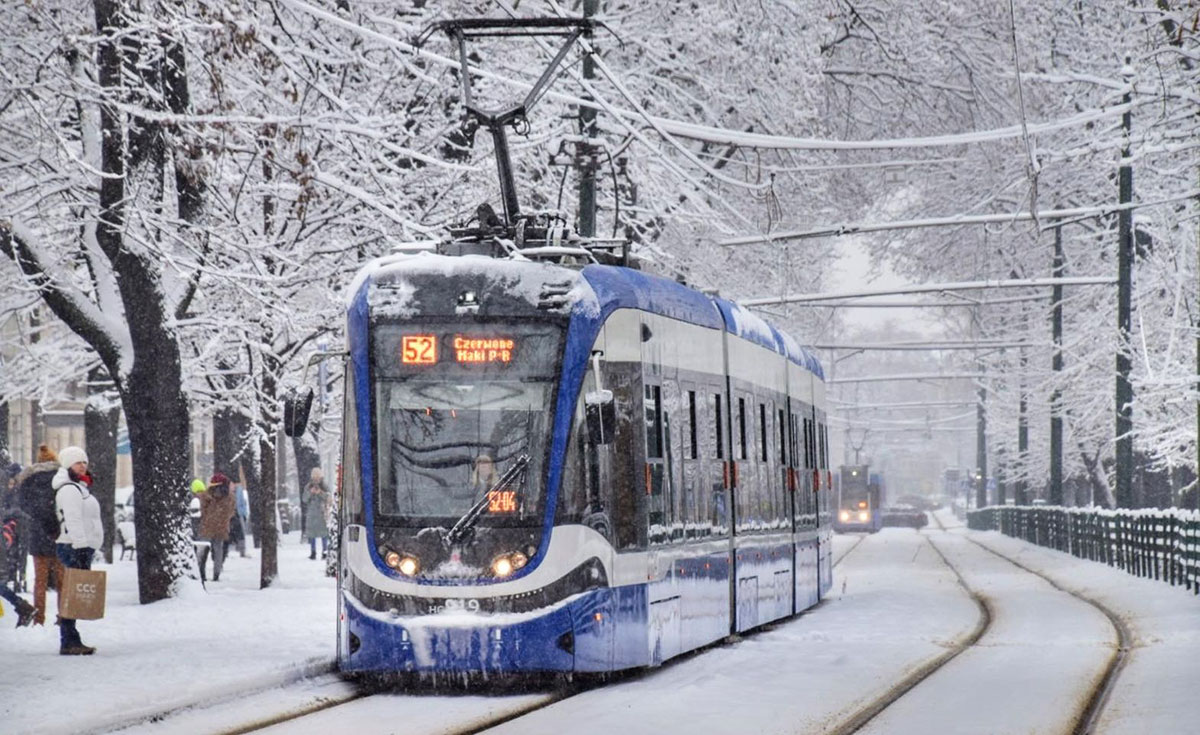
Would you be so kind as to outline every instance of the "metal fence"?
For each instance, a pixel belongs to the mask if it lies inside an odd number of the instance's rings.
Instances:
[[[997,530],[1007,535],[1071,554],[1079,558],[1106,563],[1135,575],[1184,586],[1195,594],[1200,594],[1200,512],[1180,510],[1109,510],[1086,508],[996,506],[968,512],[968,527],[975,530]]]

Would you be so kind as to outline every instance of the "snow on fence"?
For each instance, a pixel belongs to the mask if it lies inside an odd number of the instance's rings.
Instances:
[[[1195,594],[1200,594],[1200,512],[1175,509],[1108,510],[1091,508],[996,506],[968,512],[968,527],[975,530],[997,530],[1007,535],[1071,554],[1079,558],[1106,563],[1135,575],[1184,586]]]

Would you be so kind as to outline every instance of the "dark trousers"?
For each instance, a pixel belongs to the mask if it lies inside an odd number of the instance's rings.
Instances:
[[[7,583],[0,583],[0,597],[9,602],[13,607],[15,611],[20,609],[20,607],[26,602],[22,599],[13,591],[8,587]]]
[[[65,568],[84,569],[90,569],[94,550],[90,548],[77,549],[67,544],[56,544],[56,550],[59,560]],[[72,619],[60,618],[60,647],[64,648],[83,645],[76,627],[76,621]],[[59,593],[61,596],[63,586],[60,579]]]

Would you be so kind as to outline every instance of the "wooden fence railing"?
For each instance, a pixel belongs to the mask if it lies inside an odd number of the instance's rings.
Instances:
[[[1108,510],[1088,508],[996,506],[968,512],[968,527],[977,530],[997,530],[1007,535],[1074,555],[1079,558],[1106,563],[1135,575],[1186,587],[1195,594],[1200,594],[1200,512],[1178,510]]]

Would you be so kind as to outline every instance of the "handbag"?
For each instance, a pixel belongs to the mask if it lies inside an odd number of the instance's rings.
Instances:
[[[59,614],[63,619],[92,620],[103,618],[105,610],[106,584],[106,572],[72,568],[66,568],[59,594]]]

